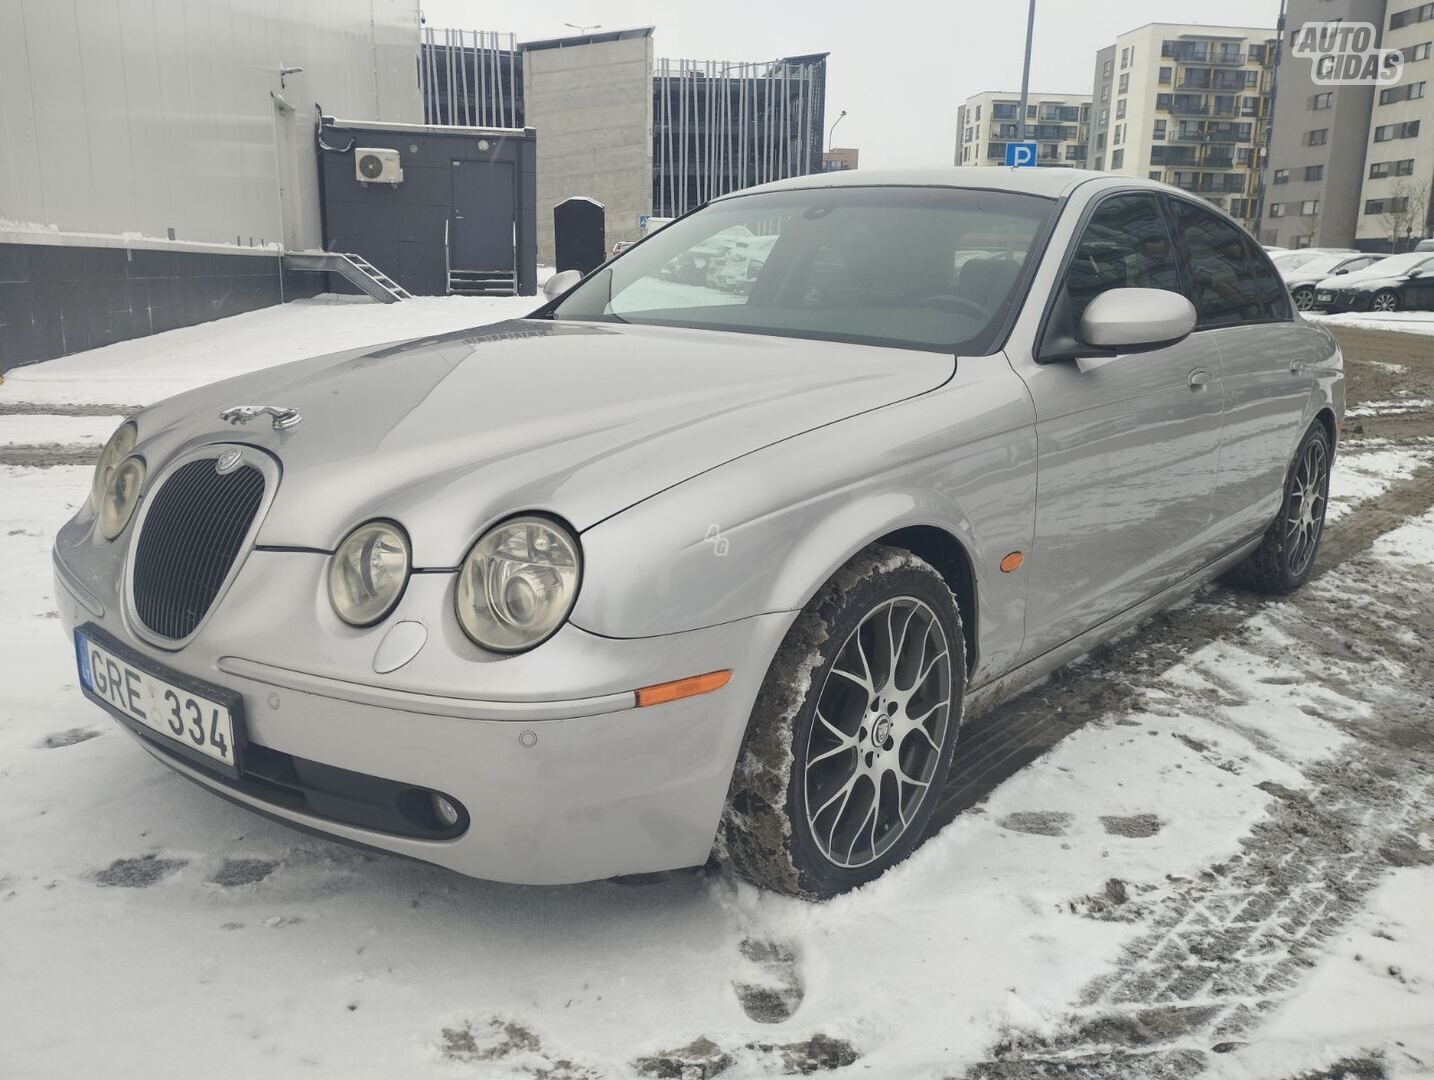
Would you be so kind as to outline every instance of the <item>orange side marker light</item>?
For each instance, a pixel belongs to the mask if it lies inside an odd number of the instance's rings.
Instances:
[[[637,707],[652,706],[712,692],[726,685],[732,677],[732,670],[722,670],[637,689],[636,693]]]
[[[1022,552],[1018,551],[1007,554],[1001,561],[999,567],[1002,573],[1010,573],[1016,570],[1022,566],[1024,561],[1024,556]]]

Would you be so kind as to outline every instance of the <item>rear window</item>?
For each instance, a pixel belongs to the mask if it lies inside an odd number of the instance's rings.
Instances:
[[[1020,292],[1028,257],[1054,212],[1055,200],[1017,193],[946,188],[836,187],[765,193],[719,201],[663,229],[595,274],[553,309],[553,318],[666,325],[846,341],[975,354],[989,352]]]
[[[1174,200],[1177,225],[1189,256],[1193,290],[1192,298],[1202,326],[1219,326],[1288,318],[1289,309],[1285,287],[1265,254],[1236,226],[1222,217],[1184,200]]]

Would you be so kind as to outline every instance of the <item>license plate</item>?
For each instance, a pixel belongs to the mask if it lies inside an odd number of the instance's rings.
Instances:
[[[239,697],[232,692],[154,670],[159,666],[128,655],[128,650],[95,639],[99,636],[82,628],[74,631],[79,677],[86,694],[132,728],[191,759],[196,759],[234,778],[239,776]]]
[[[1326,302],[1334,300],[1334,293],[1327,291],[1321,291],[1317,293],[1317,300]]]

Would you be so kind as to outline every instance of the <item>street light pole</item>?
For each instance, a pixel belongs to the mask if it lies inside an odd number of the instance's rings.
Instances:
[[[1026,34],[1024,59],[1017,132],[1017,141],[1024,141],[1026,136],[1027,104],[1036,0],[1029,0],[1028,18]]]
[[[828,145],[829,150],[833,148],[834,144],[834,132],[836,127],[847,114],[847,110],[842,110],[836,120],[831,126],[829,134]]]

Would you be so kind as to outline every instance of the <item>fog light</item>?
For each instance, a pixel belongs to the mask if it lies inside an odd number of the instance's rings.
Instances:
[[[443,796],[435,793],[432,797],[432,805],[434,812],[440,821],[447,827],[454,827],[459,822],[459,811],[450,801]]]

